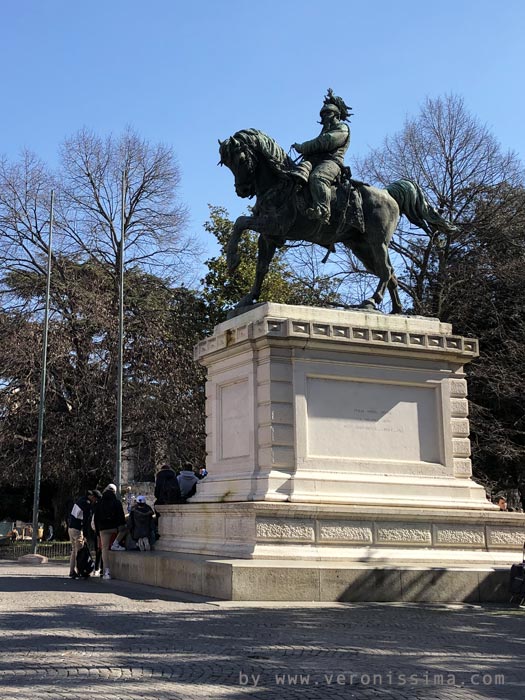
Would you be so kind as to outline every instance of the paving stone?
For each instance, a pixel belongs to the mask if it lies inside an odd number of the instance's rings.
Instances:
[[[66,567],[53,564],[30,567],[2,561],[0,567],[0,687],[2,700],[79,699],[95,697],[99,700],[268,700],[306,698],[310,700],[386,699],[407,700],[521,700],[525,695],[525,673],[522,666],[525,612],[504,604],[500,606],[363,603],[242,603],[220,601],[116,580],[70,581]]]

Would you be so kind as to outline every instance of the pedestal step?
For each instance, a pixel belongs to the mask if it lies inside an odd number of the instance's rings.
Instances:
[[[478,562],[469,566],[383,566],[379,563],[347,564],[335,561],[313,562],[287,562],[222,559],[155,551],[147,553],[132,552],[110,553],[112,576],[130,581],[231,601],[422,602],[463,602],[474,603],[493,602],[508,603],[510,598],[508,590],[509,570],[507,566],[491,566],[489,552],[485,564]]]

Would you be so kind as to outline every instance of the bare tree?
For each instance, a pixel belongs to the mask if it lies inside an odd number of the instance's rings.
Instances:
[[[421,230],[412,228],[403,219],[392,243],[401,288],[408,296],[416,313],[437,316],[443,320],[448,314],[448,295],[451,285],[461,285],[463,280],[451,277],[446,273],[452,260],[467,248],[472,227],[482,225],[478,203],[482,199],[490,205],[482,211],[492,215],[501,207],[506,207],[506,199],[502,197],[502,185],[509,196],[524,180],[518,156],[512,152],[503,152],[498,142],[488,129],[471,115],[460,97],[450,95],[434,99],[427,98],[417,118],[408,118],[402,131],[386,139],[381,147],[371,152],[357,167],[361,177],[383,186],[397,179],[408,178],[418,182],[431,202],[443,216],[456,222],[460,227],[456,233],[429,234]]]
[[[54,186],[54,181],[51,174],[37,157],[27,151],[22,153],[19,162],[11,164],[4,160],[0,161],[0,264],[0,291],[6,292],[3,282],[7,271],[15,269],[19,271],[45,273],[46,267],[45,259],[48,245],[50,193]]]
[[[118,268],[121,227],[121,180],[124,172],[126,187],[124,231],[126,265],[166,274],[178,282],[193,281],[194,264],[201,251],[194,239],[185,234],[186,210],[178,201],[180,172],[171,148],[161,145],[153,146],[129,131],[119,138],[109,137],[104,140],[84,130],[65,141],[61,150],[61,168],[54,174],[32,154],[25,152],[17,163],[0,162],[0,260],[6,269],[26,270],[30,272],[43,272],[47,246],[50,190],[56,190],[54,250],[57,258],[62,255],[83,262],[93,259],[105,265],[110,273]]]
[[[179,280],[184,278],[188,258],[199,253],[194,240],[183,234],[187,216],[186,208],[175,199],[180,181],[180,172],[171,149],[162,145],[152,146],[129,130],[119,140],[109,136],[105,140],[84,129],[65,142],[62,148],[61,187],[58,210],[58,226],[81,254],[96,258],[112,267],[117,259],[121,230],[121,180],[124,173],[126,185],[126,196],[124,229],[126,262],[130,266],[138,265],[165,271],[168,267]]]

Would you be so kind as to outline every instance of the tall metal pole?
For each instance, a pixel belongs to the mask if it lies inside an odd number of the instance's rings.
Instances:
[[[32,537],[31,550],[32,554],[36,554],[37,550],[38,536],[38,523],[42,458],[43,429],[44,425],[45,402],[47,367],[47,354],[48,338],[50,295],[52,250],[52,241],[54,210],[54,190],[51,191],[50,208],[49,235],[48,247],[47,268],[44,321],[42,355],[41,363],[40,402],[39,407],[37,441],[37,451],[35,468],[33,512]]]
[[[122,407],[123,385],[123,358],[124,336],[124,262],[125,240],[125,212],[126,178],[124,171],[122,174],[121,197],[121,235],[119,253],[119,320],[118,343],[117,384],[117,414],[116,437],[116,459],[115,484],[117,487],[117,492],[120,496],[122,477]]]

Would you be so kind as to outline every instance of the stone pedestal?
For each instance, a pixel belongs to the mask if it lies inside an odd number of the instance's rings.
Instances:
[[[478,355],[477,341],[452,335],[451,326],[432,319],[265,304],[218,326],[213,336],[196,347],[196,358],[207,367],[207,444],[209,477],[200,486],[194,502],[265,501],[443,507],[477,509],[488,508],[483,488],[471,481],[467,389],[462,366]]]
[[[208,477],[198,485],[197,495],[185,506],[161,506],[160,538],[155,551],[155,583],[207,595],[248,600],[489,600],[495,585],[502,595],[503,568],[517,559],[525,538],[524,515],[501,513],[486,500],[484,489],[471,479],[467,390],[463,366],[478,355],[477,341],[455,336],[450,325],[432,319],[288,306],[265,303],[220,325],[196,347],[195,356],[208,370],[206,390]],[[149,575],[144,567],[133,567],[119,556],[115,565],[134,581]],[[374,586],[366,586],[373,571]],[[389,584],[381,572],[388,572]]]

